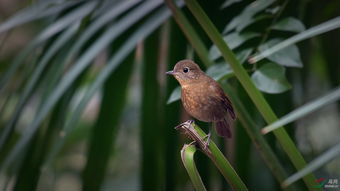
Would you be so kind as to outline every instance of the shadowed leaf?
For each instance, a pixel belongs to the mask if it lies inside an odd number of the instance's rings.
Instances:
[[[227,36],[223,37],[224,40],[230,47],[232,49],[236,48],[241,45],[248,40],[252,39],[252,38],[260,36],[260,34],[252,32],[248,32],[242,33],[235,32],[235,33],[228,34]],[[210,48],[209,55],[210,59],[215,60],[221,57],[221,54],[216,45],[214,45]]]
[[[285,68],[279,65],[272,63],[267,63],[254,72],[251,77],[257,88],[264,92],[269,93],[275,94],[277,93],[281,93],[291,88],[291,86],[287,80],[285,76]]]
[[[254,18],[254,15],[261,11],[270,5],[275,1],[273,0],[258,0],[252,3],[243,10],[241,14],[234,18],[232,20],[225,28],[223,32],[223,33],[227,33],[236,28],[237,31],[239,31],[252,22],[250,21],[256,21],[252,18]]]
[[[227,0],[222,4],[221,9],[222,9],[226,8],[230,6],[235,3],[241,2],[243,0]]]
[[[288,17],[288,18],[283,19],[276,23],[271,27],[272,29],[277,30],[293,32],[301,32],[305,30],[305,28],[303,24],[300,20],[297,19],[292,17]]]
[[[290,46],[283,49],[267,57],[270,60],[279,64],[283,66],[292,67],[303,67],[302,62],[301,60],[299,51],[296,45],[290,45]],[[259,50],[262,52],[268,49],[269,49],[277,44],[279,44],[281,40],[279,39],[272,39],[259,47]]]
[[[267,57],[275,53],[292,45],[303,40],[310,38],[329,31],[336,29],[340,27],[340,17],[336,17],[323,23],[313,27],[298,34],[288,39],[287,39],[280,43],[263,51],[262,52],[251,57],[249,60],[250,63],[254,63],[259,61],[266,57]]]
[[[168,100],[167,99],[167,104],[169,104],[180,99],[181,95],[181,87],[179,86],[175,88],[171,94]]]
[[[223,63],[221,64],[216,64],[212,66],[207,69],[206,74],[212,78],[217,81],[223,79],[221,78],[228,76],[226,75],[231,76],[233,72],[229,65]]]

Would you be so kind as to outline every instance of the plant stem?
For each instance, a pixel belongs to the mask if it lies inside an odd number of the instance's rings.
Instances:
[[[214,163],[224,177],[225,179],[230,185],[233,190],[245,191],[249,189],[246,186],[240,178],[229,162],[213,141],[210,141],[209,145],[208,146],[204,145],[206,144],[205,140],[204,140],[207,135],[196,124],[188,122],[186,122],[174,128],[180,131],[186,135],[191,139],[201,148],[202,152],[206,154]]]
[[[172,12],[172,16],[173,16],[176,22],[182,30],[184,34],[187,38],[199,57],[206,66],[210,66],[214,64],[213,63],[208,57],[209,53],[208,51],[190,23],[180,9],[176,6],[172,0],[165,0],[166,4],[170,8]]]
[[[287,178],[287,174],[282,166],[280,162],[266,141],[263,136],[258,130],[256,123],[252,119],[248,112],[238,97],[234,92],[232,87],[226,83],[226,88],[223,88],[229,96],[237,112],[238,119],[239,119],[255,146],[257,150],[260,154],[264,161],[271,171],[276,179],[277,179],[279,183],[283,182]],[[286,188],[286,190],[297,190],[292,186]]]
[[[196,151],[196,147],[193,145],[189,145],[185,144],[182,149],[181,151],[181,155],[182,161],[187,171],[194,186],[197,191],[206,191],[206,189],[204,185],[196,167],[194,159],[194,155]]]

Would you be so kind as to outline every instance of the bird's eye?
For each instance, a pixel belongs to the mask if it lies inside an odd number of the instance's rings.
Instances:
[[[187,73],[189,70],[188,66],[187,68],[186,66],[183,70],[184,73]]]

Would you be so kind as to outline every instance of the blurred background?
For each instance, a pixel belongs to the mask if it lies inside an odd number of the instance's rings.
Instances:
[[[183,109],[179,100],[178,82],[173,78],[165,75],[179,60],[190,58],[196,62],[225,88],[227,93],[231,91],[244,107],[254,128],[259,130],[267,125],[219,52],[206,35],[183,2],[178,1],[177,5],[189,22],[207,50],[206,59],[197,53],[197,47],[187,40],[182,28],[172,17],[172,13],[165,2],[158,0],[121,0],[50,0],[38,1],[0,0],[0,190],[132,190],[194,190],[179,154],[183,144],[192,142],[173,128],[177,125],[190,118]],[[340,82],[340,59],[339,55],[340,33],[339,27],[340,1],[301,0],[297,1],[283,0],[278,1],[222,0],[204,1],[198,0],[200,4],[223,36],[279,118],[337,88]],[[308,163],[340,142],[340,101],[333,101],[285,126],[287,131]],[[250,190],[281,190],[280,185],[256,148],[242,122],[236,121],[232,139],[224,140],[213,133],[213,138]],[[324,32],[290,46],[255,64],[249,64],[247,58],[306,30],[327,21],[336,26],[334,30]],[[197,168],[208,190],[231,190],[227,183],[211,161],[199,151],[196,155]],[[296,171],[273,134],[269,133],[264,138],[288,175],[292,175]],[[340,158],[333,157],[314,172],[315,178],[340,179]],[[207,133],[210,124],[196,122]],[[293,189],[306,190],[301,180]]]

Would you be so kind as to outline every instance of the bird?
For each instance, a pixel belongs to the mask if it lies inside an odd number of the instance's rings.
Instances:
[[[233,121],[237,118],[236,117],[232,104],[230,100],[224,92],[220,85],[213,79],[204,73],[200,68],[195,62],[191,60],[186,59],[184,60],[178,61],[175,65],[173,70],[166,72],[166,74],[174,76],[179,83],[181,87],[181,98],[182,104],[189,115],[201,121],[206,122],[212,122],[215,128],[218,135],[224,137],[231,138],[232,136],[231,129],[233,125]],[[207,144],[209,144],[211,134],[211,130],[209,129]]]

